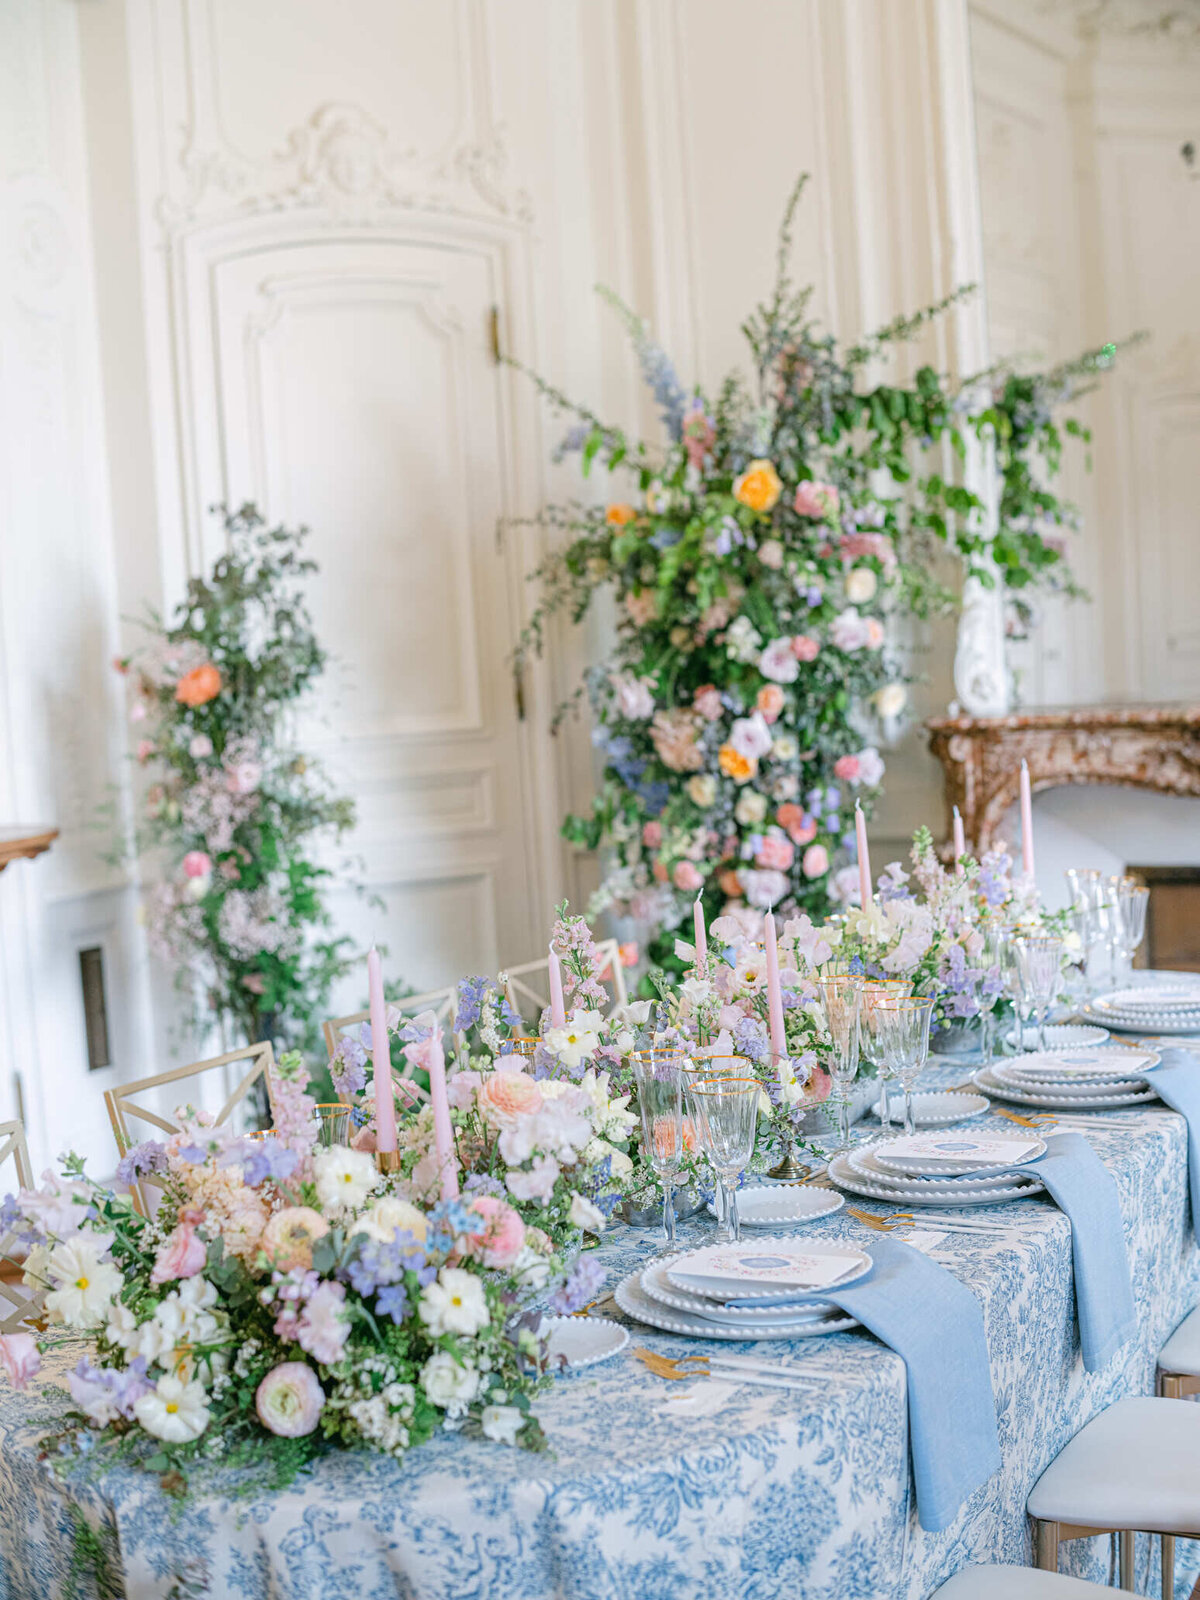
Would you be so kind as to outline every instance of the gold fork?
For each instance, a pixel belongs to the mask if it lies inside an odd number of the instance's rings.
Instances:
[[[992,1106],[993,1113],[1014,1123],[1031,1129],[1046,1128],[1052,1127],[1056,1119],[1051,1113],[1035,1113],[1036,1120],[1013,1111]]]
[[[685,1382],[706,1377],[720,1377],[743,1383],[792,1389],[802,1384],[822,1381],[814,1374],[800,1373],[785,1366],[758,1362],[751,1358],[710,1356],[706,1354],[688,1355],[678,1358],[671,1358],[643,1347],[633,1347],[632,1354],[654,1374],[669,1381]]]
[[[868,1227],[880,1232],[891,1232],[914,1220],[912,1213],[892,1211],[882,1217],[851,1206],[846,1206],[846,1214],[854,1217]]]

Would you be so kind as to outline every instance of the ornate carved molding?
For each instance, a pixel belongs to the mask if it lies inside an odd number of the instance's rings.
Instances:
[[[995,717],[948,717],[928,720],[931,750],[944,767],[947,814],[956,803],[961,812],[968,845],[978,855],[992,847],[1001,818],[1018,799],[1020,761],[1027,760],[1034,791],[1073,784],[1114,784],[1200,798],[1200,707],[1133,706],[1117,708],[1087,707],[1056,711],[1035,711]]]

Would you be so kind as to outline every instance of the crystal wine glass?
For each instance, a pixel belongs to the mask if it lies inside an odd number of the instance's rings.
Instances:
[[[850,1123],[850,1087],[857,1074],[859,1063],[863,979],[859,976],[822,974],[816,981],[831,1043],[828,1063],[835,1092],[839,1126],[839,1149],[845,1150],[851,1146]]]
[[[1058,937],[1029,935],[1016,938],[1013,942],[1014,956],[1020,972],[1021,982],[1037,1018],[1039,1050],[1045,1051],[1047,1047],[1046,1030],[1051,1010],[1061,987],[1062,971],[1063,941]]]
[[[1002,919],[989,915],[981,920],[978,930],[982,937],[979,965],[984,969],[984,977],[981,981],[979,994],[982,1064],[984,1068],[991,1067],[994,1053],[994,1013],[1003,979],[1002,959],[1005,930]],[[990,976],[994,972],[999,976],[999,983]]]
[[[884,996],[877,1001],[873,1009],[873,1026],[880,1053],[899,1080],[904,1094],[904,1132],[910,1135],[914,1132],[912,1097],[918,1077],[928,1058],[929,1035],[934,1003],[933,996]]]
[[[754,1065],[748,1057],[737,1055],[721,1055],[711,1047],[693,1053],[685,1062],[688,1084],[708,1077],[746,1079],[755,1077]],[[719,1238],[727,1238],[728,1218],[726,1194],[717,1178],[716,1170],[709,1159],[714,1177],[714,1202]],[[686,1149],[701,1144],[694,1116],[685,1116],[684,1140]]]
[[[721,1221],[721,1206],[718,1202],[718,1239],[722,1242],[740,1242],[740,1226],[736,1198],[736,1183],[750,1162],[754,1149],[761,1084],[753,1077],[716,1076],[692,1079],[687,1086],[687,1099],[694,1116],[701,1143],[717,1177],[718,1189],[723,1192],[725,1222]]]
[[[912,982],[906,979],[864,979],[862,985],[860,1058],[864,1051],[875,1068],[880,1088],[880,1121],[885,1135],[891,1132],[891,1108],[889,1102],[889,1087],[894,1078],[890,1065],[883,1058],[882,1053],[877,1047],[872,1015],[875,999],[880,996],[889,994],[904,997],[911,995]]]
[[[665,1248],[674,1248],[676,1233],[674,1191],[682,1164],[684,1145],[683,1099],[686,1076],[686,1059],[679,1051],[665,1048],[652,1048],[632,1053],[630,1059],[636,1083],[642,1130],[642,1145],[645,1159],[660,1181],[663,1193],[662,1222]]]
[[[1126,980],[1132,972],[1134,958],[1144,936],[1150,890],[1136,879],[1125,875],[1116,882],[1121,934],[1121,977]]]

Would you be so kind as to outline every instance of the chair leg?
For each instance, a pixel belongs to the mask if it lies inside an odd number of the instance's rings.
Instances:
[[[1131,1530],[1121,1530],[1119,1534],[1119,1572],[1120,1588],[1124,1591],[1134,1591],[1135,1533]]]
[[[1161,1538],[1161,1546],[1162,1600],[1174,1600],[1174,1565],[1175,1543],[1174,1536],[1163,1534]]]
[[[1035,1560],[1039,1569],[1057,1572],[1058,1562],[1059,1526],[1057,1522],[1034,1519],[1034,1530]]]

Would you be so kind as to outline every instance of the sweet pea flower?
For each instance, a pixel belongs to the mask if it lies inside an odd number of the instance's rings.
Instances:
[[[534,1200],[549,1201],[561,1170],[557,1161],[553,1156],[547,1155],[534,1158],[529,1171],[518,1168],[514,1168],[508,1172],[506,1181],[508,1189],[515,1199],[526,1201]]]
[[[316,1429],[323,1408],[325,1396],[315,1372],[305,1362],[287,1362],[274,1367],[259,1383],[255,1397],[255,1408],[260,1421],[268,1431],[279,1437],[292,1438],[308,1436]]]
[[[823,845],[814,843],[805,851],[801,864],[801,869],[805,877],[812,879],[822,876],[829,871],[829,860],[827,850]]]
[[[19,1332],[0,1335],[0,1364],[9,1380],[15,1388],[23,1390],[31,1379],[40,1371],[41,1359],[35,1339],[30,1333]]]
[[[676,863],[672,876],[675,887],[684,892],[692,893],[703,887],[703,876],[693,862],[685,859]]]

